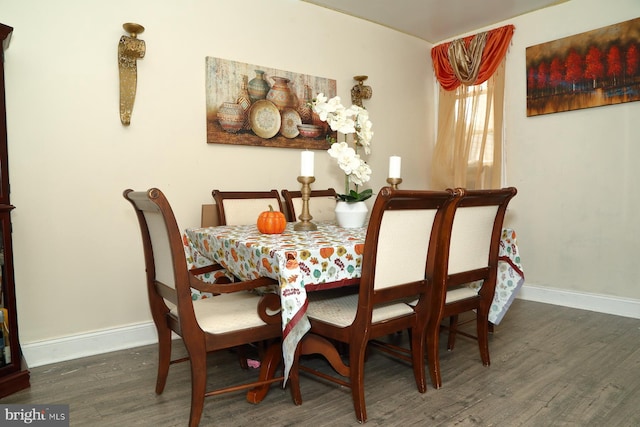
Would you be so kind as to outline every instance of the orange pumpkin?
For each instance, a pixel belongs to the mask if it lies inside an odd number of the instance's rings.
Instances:
[[[280,234],[285,230],[286,226],[286,219],[283,213],[278,211],[274,211],[271,205],[269,205],[269,211],[265,211],[260,214],[257,220],[257,227],[260,232],[264,234]]]

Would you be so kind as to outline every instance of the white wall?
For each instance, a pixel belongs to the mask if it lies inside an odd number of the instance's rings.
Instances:
[[[372,163],[374,191],[384,185],[389,154],[403,156],[403,188],[426,188],[434,131],[434,90],[429,43],[296,0],[194,0],[177,2],[153,0],[97,2],[77,0],[0,0],[1,21],[16,28],[6,59],[10,170],[12,189],[16,278],[21,341],[33,354],[40,348],[42,361],[56,360],[52,352],[73,340],[77,354],[100,351],[98,339],[120,330],[118,338],[146,336],[149,317],[143,285],[144,274],[137,226],[131,209],[121,197],[122,189],[158,186],[167,193],[183,228],[199,223],[200,204],[209,202],[212,187],[244,189],[295,187],[299,161],[298,150],[205,144],[204,57],[213,56],[336,79],[341,97],[348,99],[353,75],[367,74],[374,92],[367,104],[375,129]],[[633,167],[640,151],[634,125],[640,116],[640,102],[526,118],[525,47],[640,17],[638,0],[572,0],[566,3],[495,25],[514,24],[516,28],[507,63],[507,184],[519,187],[506,222],[517,230],[527,282],[522,297],[604,311],[640,317],[639,252],[640,221],[633,215],[638,211],[640,171]],[[125,21],[145,25],[146,57],[138,62],[139,86],[131,127],[121,126],[118,111],[117,43]],[[319,153],[316,157],[317,188],[342,185],[336,166]]]
[[[570,292],[565,305],[572,305],[571,294],[575,292],[605,296],[633,303],[629,315],[640,318],[640,238],[640,193],[637,186],[640,181],[640,169],[636,168],[640,153],[640,139],[636,131],[640,113],[640,102],[636,102],[530,117],[526,117],[526,47],[554,40],[640,17],[640,3],[636,0],[615,0],[608,2],[597,0],[572,0],[566,3],[512,20],[516,27],[507,63],[507,110],[506,114],[508,183],[517,187],[520,194],[512,201],[510,222],[517,231],[528,285],[543,288],[555,288]],[[599,301],[602,309],[608,298]]]
[[[518,195],[511,201],[506,223],[517,231],[519,248],[526,277],[525,285],[518,296],[525,299],[632,317],[640,318],[640,264],[637,260],[640,249],[640,221],[636,213],[640,210],[640,193],[636,188],[640,178],[640,171],[636,166],[640,153],[640,140],[635,130],[640,114],[640,102],[636,102],[530,117],[526,117],[526,48],[640,17],[640,3],[636,0],[571,0],[564,3],[474,31],[469,34],[508,24],[514,24],[516,28],[507,56],[505,103],[507,185],[518,187]]]
[[[205,56],[212,56],[336,79],[339,93],[347,104],[354,75],[368,74],[374,97],[364,103],[369,110],[375,133],[370,159],[373,170],[372,188],[377,191],[385,182],[390,154],[403,156],[403,179],[408,187],[425,188],[434,128],[431,113],[434,86],[428,44],[407,35],[295,0],[139,1],[31,0],[0,0],[1,22],[14,28],[11,44],[5,55],[11,190],[11,200],[14,205],[13,230],[20,338],[23,345],[120,327],[147,323],[150,319],[144,287],[144,271],[139,231],[132,209],[121,195],[125,188],[146,189],[156,185],[168,195],[182,228],[199,224],[201,203],[211,203],[211,189],[266,189],[298,188],[300,150],[211,144],[205,143]],[[146,57],[138,61],[138,90],[130,128],[120,124],[117,49],[124,22],[137,22],[146,28],[139,38],[146,42]],[[344,185],[338,168],[323,152],[316,153],[316,188]]]

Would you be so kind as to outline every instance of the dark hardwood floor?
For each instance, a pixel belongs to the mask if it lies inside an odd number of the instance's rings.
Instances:
[[[441,341],[441,361],[443,388],[436,390],[429,388],[424,395],[417,392],[411,368],[405,363],[373,350],[367,362],[365,380],[368,426],[640,426],[640,320],[526,301],[517,300],[490,339],[492,366],[483,368],[475,341],[459,336],[454,352],[447,352]],[[190,393],[188,363],[172,366],[165,393],[155,396],[156,346],[145,346],[31,369],[31,388],[2,399],[0,403],[70,404],[70,426],[184,426],[188,421]],[[201,426],[357,426],[349,390],[302,375],[301,382],[304,405],[294,406],[289,391],[274,384],[264,401],[257,405],[247,403],[242,392],[206,398]],[[231,382],[246,376],[256,376],[256,370],[241,371],[234,353],[222,352],[210,356],[209,382]],[[321,358],[304,361],[317,367],[327,366]],[[176,354],[184,352],[179,340],[175,341]]]

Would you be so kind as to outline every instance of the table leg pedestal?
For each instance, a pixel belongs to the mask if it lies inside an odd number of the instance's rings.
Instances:
[[[300,354],[302,355],[319,354],[325,357],[326,359],[335,371],[342,376],[349,377],[350,373],[349,367],[343,363],[340,355],[334,344],[324,338],[314,334],[308,334],[302,339]]]
[[[270,386],[273,381],[276,370],[282,361],[282,349],[280,341],[269,345],[261,362],[259,377],[259,381],[264,381],[269,383],[250,389],[247,393],[246,398],[248,402],[256,404],[261,402],[265,397],[269,390]],[[284,381],[284,376],[280,378]]]
[[[299,344],[297,356],[289,378],[292,389],[292,396],[293,400],[296,405],[301,405],[302,401],[299,384],[299,378],[298,371],[302,370],[343,386],[350,388],[351,384],[336,377],[325,374],[314,369],[303,366],[299,364],[299,356],[303,355],[318,354],[322,355],[339,375],[350,378],[350,368],[342,362],[342,359],[337,349],[329,340],[314,334],[307,334]]]

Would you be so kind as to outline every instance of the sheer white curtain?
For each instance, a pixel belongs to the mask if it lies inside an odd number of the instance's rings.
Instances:
[[[504,93],[504,63],[502,63],[493,75],[483,84],[470,86],[460,85],[455,90],[449,91],[440,88],[438,108],[438,134],[432,162],[432,187],[438,189],[450,187],[463,187],[472,189],[497,188],[502,187],[503,146],[502,142]]]

